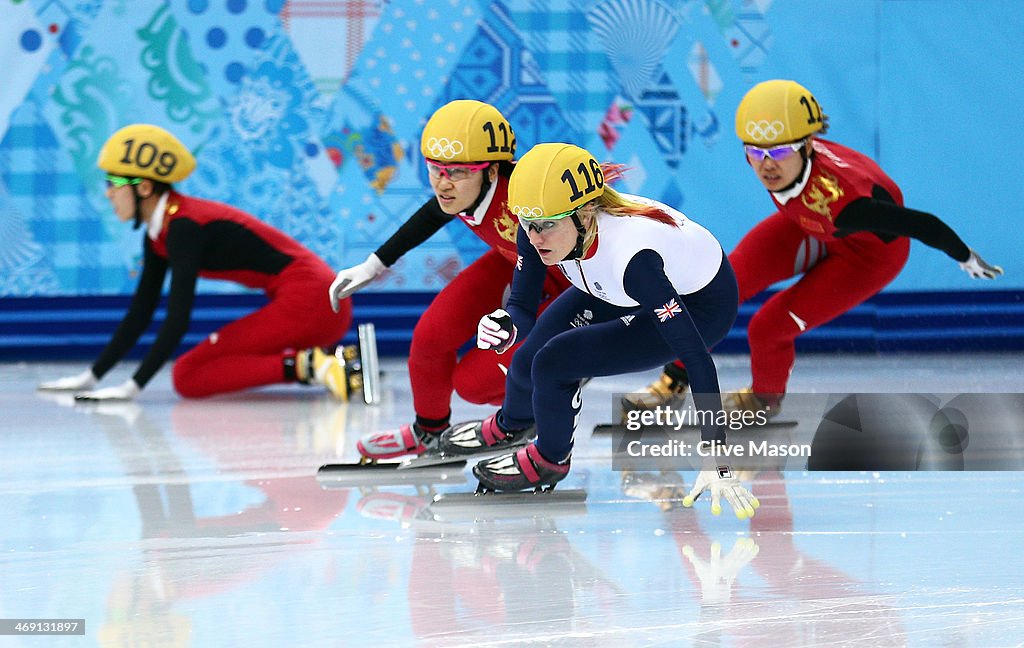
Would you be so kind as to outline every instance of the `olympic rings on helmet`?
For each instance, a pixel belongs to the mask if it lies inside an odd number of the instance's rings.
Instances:
[[[454,158],[464,150],[464,146],[462,142],[458,140],[450,140],[447,138],[440,138],[432,137],[426,143],[426,147],[429,152],[432,159],[440,159],[449,160]]]
[[[538,207],[529,207],[522,205],[514,205],[510,207],[510,211],[518,218],[527,219],[537,219],[543,217],[543,211]]]
[[[757,142],[765,141],[772,142],[778,140],[782,135],[785,129],[785,125],[781,121],[777,120],[769,122],[765,119],[760,121],[748,121],[745,128],[747,135]]]

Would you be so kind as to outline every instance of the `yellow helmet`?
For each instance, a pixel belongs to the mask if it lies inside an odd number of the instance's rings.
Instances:
[[[110,174],[127,177],[144,178],[170,184],[182,181],[192,173],[196,164],[193,155],[177,138],[165,129],[149,124],[132,124],[117,131],[107,140],[100,151],[97,162],[98,167]]]
[[[514,159],[516,140],[512,128],[501,112],[489,104],[473,100],[455,100],[439,108],[431,117],[424,128],[421,139],[421,152],[424,157],[441,162],[462,163],[507,160]]]
[[[534,146],[516,164],[509,181],[508,200],[509,210],[516,216],[525,220],[563,218],[572,210],[603,194],[605,185],[600,165],[591,153],[580,147],[564,143],[546,143]]]
[[[824,122],[822,110],[816,99],[805,87],[791,80],[770,80],[758,84],[748,91],[740,103],[736,113],[735,128],[738,137],[744,144],[763,145],[796,142],[823,128]]]

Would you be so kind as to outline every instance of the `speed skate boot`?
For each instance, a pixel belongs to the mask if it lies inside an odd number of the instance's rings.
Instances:
[[[560,464],[549,461],[541,455],[534,442],[519,449],[493,458],[482,460],[473,467],[473,474],[479,480],[478,493],[484,493],[496,491],[551,490],[555,485],[566,477],[570,469],[570,461]]]
[[[306,384],[317,384],[326,387],[329,392],[339,400],[347,402],[352,394],[362,389],[363,384],[362,369],[360,364],[358,347],[353,345],[339,347],[330,353],[321,348],[315,347],[307,351],[304,375]]]
[[[462,456],[470,456],[522,445],[535,439],[535,427],[531,426],[525,429],[509,431],[502,429],[497,422],[498,412],[481,421],[473,421],[456,424],[442,434],[438,447],[440,454],[447,457]]]
[[[439,440],[444,432],[451,430],[450,426],[436,432],[427,431],[416,422],[400,426],[397,430],[370,433],[362,437],[357,443],[357,449],[362,457],[362,463],[371,463],[381,460],[402,457],[420,456],[428,452],[436,452]]]
[[[380,374],[375,331],[373,323],[363,323],[358,326],[358,344],[337,347],[328,351],[318,347],[301,351],[296,361],[296,377],[304,383],[324,385],[337,399],[346,402],[358,392],[362,392],[362,399],[367,404],[374,404],[380,401]]]
[[[623,422],[629,412],[634,411],[654,410],[655,408],[665,406],[678,410],[685,402],[689,387],[686,369],[673,364],[667,366],[659,378],[642,390],[624,395],[621,400]]]
[[[749,387],[722,394],[723,409],[728,414],[739,412],[763,413],[766,421],[778,415],[781,409],[782,394],[763,394],[753,393],[752,388]]]

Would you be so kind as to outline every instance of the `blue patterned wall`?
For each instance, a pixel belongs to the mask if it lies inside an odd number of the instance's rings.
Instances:
[[[728,250],[772,207],[747,167],[731,130],[735,106],[749,85],[766,78],[795,77],[814,91],[832,119],[832,137],[877,157],[904,189],[909,205],[938,213],[989,259],[1008,269],[997,288],[1021,288],[1024,271],[1016,216],[1024,191],[1016,176],[1012,131],[1022,91],[1011,83],[1024,62],[1018,36],[1024,32],[1024,2],[993,0],[979,4],[951,0],[826,2],[818,0],[499,0],[345,0],[312,2],[275,0],[1,0],[0,43],[6,78],[0,98],[0,296],[123,294],[132,291],[140,261],[139,233],[116,221],[107,204],[94,158],[107,135],[128,122],[149,121],[170,129],[196,151],[200,169],[180,187],[185,192],[238,205],[299,238],[337,268],[362,260],[429,195],[418,143],[419,130],[434,109],[450,99],[468,97],[493,102],[512,120],[522,151],[540,141],[570,140],[633,168],[622,188],[671,202],[716,233]],[[376,290],[436,290],[482,251],[479,241],[457,222],[399,262]],[[942,254],[917,244],[909,265],[894,287],[908,290],[977,288]],[[235,290],[230,286],[206,283],[203,291]]]

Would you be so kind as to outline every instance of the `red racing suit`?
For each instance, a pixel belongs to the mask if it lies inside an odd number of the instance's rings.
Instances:
[[[808,172],[792,190],[771,194],[778,211],[755,226],[728,256],[737,276],[740,303],[776,283],[803,274],[796,283],[772,296],[753,316],[748,326],[754,393],[783,394],[795,360],[794,338],[839,316],[878,293],[896,277],[907,262],[911,237],[942,250],[957,261],[966,261],[970,250],[946,224],[931,214],[905,208],[900,189],[873,160],[853,150],[830,141],[815,139]]]
[[[440,426],[448,421],[452,391],[470,403],[500,405],[504,395],[507,368],[518,345],[501,355],[491,350],[470,349],[459,358],[459,349],[475,338],[478,322],[484,315],[503,307],[517,259],[516,245],[517,221],[507,210],[508,178],[500,173],[492,186],[493,193],[471,214],[460,214],[458,218],[492,248],[463,270],[441,290],[424,313],[414,329],[409,360],[410,379],[417,420]],[[427,238],[453,219],[441,211],[435,198],[431,198],[376,254],[389,267],[404,253]],[[540,306],[541,311],[570,284],[556,267],[548,271],[544,286],[545,296]]]
[[[174,362],[173,386],[184,397],[200,397],[286,381],[283,358],[302,348],[337,345],[351,324],[351,301],[343,300],[340,313],[332,313],[326,294],[335,274],[325,262],[289,236],[239,209],[216,202],[186,196],[171,190],[152,217],[159,222],[159,231],[145,235],[143,270],[127,314],[91,370],[100,378],[124,356],[146,329],[159,302],[167,270],[171,272],[166,317],[150,350],[132,378],[143,387],[171,356],[189,327],[198,277],[227,280],[264,291],[271,302],[222,328]]]

